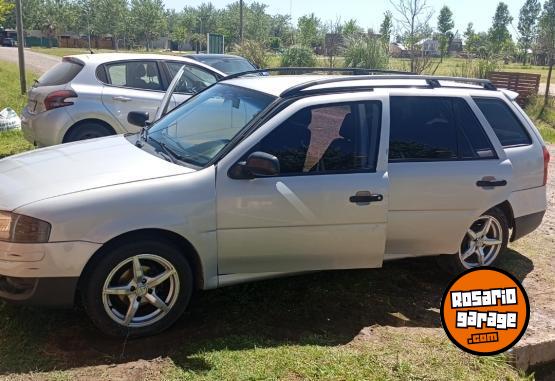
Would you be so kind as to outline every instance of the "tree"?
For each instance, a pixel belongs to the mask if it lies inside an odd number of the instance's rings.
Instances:
[[[555,0],[546,0],[539,24],[539,37],[541,46],[548,58],[549,66],[544,103],[541,114],[543,114],[548,103],[549,96],[550,92],[551,78],[555,61]]]
[[[538,17],[541,11],[541,5],[539,0],[526,0],[525,4],[521,8],[519,17],[518,30],[520,34],[519,43],[522,50],[522,61],[524,65],[526,64],[528,51],[536,35]]]
[[[96,34],[101,35],[112,34],[113,48],[117,50],[119,49],[119,37],[123,36],[126,29],[126,21],[128,18],[128,12],[129,12],[127,0],[92,0],[94,12],[93,15],[93,27]],[[135,17],[139,14],[135,13]]]
[[[391,36],[393,31],[393,16],[391,12],[387,10],[384,14],[384,18],[380,26],[380,28],[379,32],[381,37],[380,38],[386,49],[389,53],[389,44],[391,40]]]
[[[335,21],[331,21],[327,24],[326,28],[325,49],[325,53],[328,59],[329,67],[335,67],[336,56],[340,53],[343,41],[342,42],[343,30],[344,27],[339,16]]]
[[[0,0],[0,25],[3,25],[5,21],[7,16],[12,12],[14,8],[14,4],[5,0]]]
[[[439,48],[441,56],[440,61],[441,63],[444,57],[448,51],[454,36],[452,30],[454,27],[453,15],[451,10],[446,6],[441,8],[438,18],[438,24],[437,28],[439,33]]]
[[[432,12],[426,0],[391,0],[392,5],[396,11],[398,16],[397,20],[406,46],[408,48],[410,56],[410,68],[411,72],[421,73],[432,65],[430,57],[425,56],[422,50],[418,47],[418,43],[421,39],[430,35],[430,29],[429,22],[432,16]]]
[[[358,36],[360,37],[352,41],[351,41],[345,52],[345,63],[347,67],[361,68],[384,69],[388,68],[389,59],[389,55],[382,42],[373,36]]]
[[[167,26],[165,16],[163,0],[131,0],[130,18],[132,25],[132,29],[137,38],[144,39],[146,46],[146,51],[150,50],[152,40],[158,37],[165,31]]]
[[[344,24],[341,29],[342,29],[342,33],[345,39],[349,40],[347,39],[355,38],[360,35],[364,33],[364,32],[363,28],[359,25],[357,20],[355,19],[351,19],[344,23]]]
[[[298,23],[298,39],[300,44],[307,47],[314,48],[321,45],[322,40],[322,36],[321,29],[322,27],[320,19],[316,17],[314,13],[309,14],[311,15],[305,15],[299,18]]]
[[[497,7],[492,21],[492,25],[488,32],[488,36],[491,51],[497,54],[508,51],[512,44],[512,40],[511,35],[508,29],[509,24],[511,23],[513,19],[509,11],[507,4],[500,2]]]

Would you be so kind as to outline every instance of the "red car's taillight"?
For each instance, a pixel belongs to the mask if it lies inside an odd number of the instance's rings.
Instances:
[[[76,98],[77,94],[71,90],[59,90],[51,93],[46,97],[44,101],[45,109],[48,110],[72,105],[75,103],[70,101],[66,101],[67,98]]]
[[[543,184],[544,186],[547,184],[548,174],[548,170],[550,158],[550,154],[547,148],[544,145],[543,149],[544,169],[544,175]]]

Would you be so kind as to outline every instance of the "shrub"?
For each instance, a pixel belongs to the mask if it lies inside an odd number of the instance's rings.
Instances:
[[[281,67],[316,67],[316,58],[310,48],[301,46],[294,46],[287,49],[282,56],[281,61]]]
[[[256,65],[261,68],[267,67],[269,59],[268,51],[265,46],[261,43],[256,41],[250,40],[244,40],[243,44],[236,45],[235,50],[239,55],[247,59]]]
[[[491,58],[478,59],[474,59],[470,58],[461,63],[458,63],[450,73],[453,76],[461,77],[478,78],[487,78],[488,73],[495,71],[499,68],[499,64],[497,59],[490,57]]]
[[[375,69],[387,69],[389,62],[389,55],[383,43],[374,37],[365,36],[360,38],[352,39],[349,43],[345,52],[345,66],[352,67]]]

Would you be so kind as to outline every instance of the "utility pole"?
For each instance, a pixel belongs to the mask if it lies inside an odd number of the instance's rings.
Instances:
[[[243,42],[243,32],[244,28],[243,13],[243,0],[240,0],[240,31],[239,35],[240,43],[241,45]]]
[[[26,94],[26,78],[25,71],[24,48],[24,37],[23,32],[22,11],[22,7],[21,0],[16,0],[16,24],[18,44],[19,67],[20,75],[20,79],[21,93],[22,95]]]

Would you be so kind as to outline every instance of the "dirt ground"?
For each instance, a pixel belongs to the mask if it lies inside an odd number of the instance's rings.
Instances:
[[[186,315],[170,330],[155,337],[134,341],[116,340],[101,336],[79,308],[69,311],[47,311],[5,306],[0,324],[18,322],[20,329],[26,331],[25,340],[17,335],[0,340],[0,363],[0,377],[11,380],[74,379],[91,380],[108,379],[129,380],[162,378],[166,370],[176,365],[183,369],[203,369],[208,365],[191,362],[188,355],[207,345],[211,348],[240,350],[254,346],[265,347],[286,344],[313,344],[329,346],[358,346],[362,343],[382,342],[395,333],[402,335],[409,341],[424,337],[443,337],[439,312],[441,296],[450,278],[437,267],[433,259],[425,258],[386,263],[383,269],[325,272],[231,287],[196,294]],[[523,281],[531,302],[531,320],[523,342],[533,342],[555,335],[555,300],[552,294],[555,286],[555,159],[550,165],[548,211],[541,227],[531,235],[511,245],[502,266]],[[249,341],[233,341],[237,337],[249,337]],[[555,158],[555,146],[550,146],[551,156]],[[26,340],[36,345],[28,348]],[[550,373],[541,380],[550,380]]]

